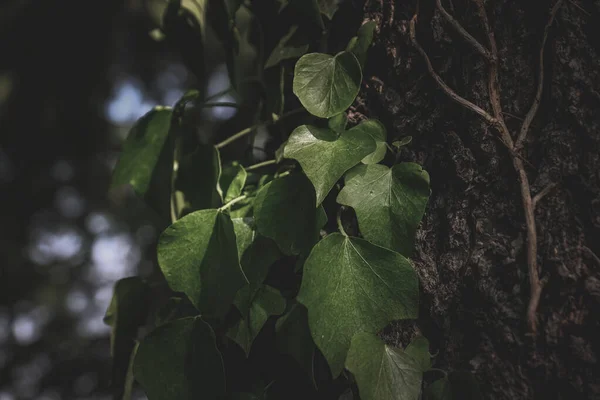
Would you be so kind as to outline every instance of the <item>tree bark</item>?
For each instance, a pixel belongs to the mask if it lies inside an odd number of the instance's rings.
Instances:
[[[600,1],[564,1],[548,34],[543,67],[545,77],[539,108],[517,158],[523,163],[534,199],[538,272],[545,283],[537,310],[537,335],[530,335],[526,317],[530,294],[526,225],[519,178],[513,167],[513,150],[503,142],[497,131],[478,115],[451,100],[429,74],[423,58],[409,40],[409,24],[417,3],[369,0],[363,6],[364,19],[377,21],[377,32],[364,73],[364,86],[352,114],[356,118],[378,118],[386,124],[390,141],[410,134],[414,142],[401,152],[401,160],[422,163],[431,176],[432,195],[417,238],[417,249],[413,258],[422,283],[421,318],[414,324],[396,324],[383,333],[390,342],[405,345],[416,329],[423,332],[431,341],[437,368],[471,371],[480,383],[485,399],[533,399],[600,398],[599,367],[596,354],[600,351],[600,258],[600,207],[600,55]],[[484,6],[497,43],[500,102],[506,126],[517,142],[519,129],[535,98],[540,73],[539,50],[554,1],[528,2],[488,0]],[[488,65],[485,58],[454,29],[432,1],[421,1],[416,33],[436,72],[455,92],[484,110],[492,110],[488,88]],[[443,1],[444,7],[478,42],[488,45],[487,34],[474,0]]]

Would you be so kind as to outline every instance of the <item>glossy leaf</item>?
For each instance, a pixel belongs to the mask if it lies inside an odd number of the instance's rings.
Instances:
[[[405,349],[405,353],[414,359],[416,363],[419,367],[422,372],[428,371],[431,367],[431,357],[429,351],[429,341],[425,337],[421,336],[416,336]]]
[[[265,64],[265,69],[275,66],[284,60],[298,58],[305,54],[308,51],[309,45],[305,44],[300,46],[296,46],[289,44],[290,40],[294,35],[298,29],[298,25],[293,25],[285,36],[282,37],[271,53]]]
[[[247,173],[243,166],[236,162],[234,162],[223,169],[219,181],[219,188],[221,191],[224,203],[227,203],[241,195],[247,178]]]
[[[184,215],[194,211],[219,207],[222,203],[222,197],[218,189],[219,181],[221,174],[221,165],[219,152],[214,146],[206,145],[199,145],[193,152],[183,156],[179,163],[175,183],[176,195],[182,204],[180,215]]]
[[[317,211],[315,207],[315,192],[309,180],[302,174],[293,174],[272,181],[260,189],[256,197],[254,205],[254,214],[258,232],[262,235],[275,241],[283,253],[287,255],[296,255],[309,250],[313,243],[313,235],[316,229],[316,223]]]
[[[359,331],[375,333],[394,320],[416,318],[418,310],[418,278],[408,259],[397,253],[375,245],[365,240],[334,233],[321,240],[313,249],[305,263],[303,279],[297,300],[308,308],[310,331],[315,342],[328,361],[333,376],[337,377],[342,370],[352,337]]]
[[[416,163],[401,163],[391,168],[381,165],[360,165],[348,172],[345,178],[345,186],[338,195],[337,199],[338,203],[354,208],[358,219],[359,230],[366,239],[376,244],[399,252],[407,257],[411,255],[414,245],[415,232],[422,218],[430,192],[429,185],[429,175]]]
[[[293,131],[284,150],[284,156],[298,161],[314,186],[316,193],[316,205],[320,204],[325,198],[331,189],[345,172],[357,164],[366,156],[375,151],[376,145],[373,139],[360,130],[349,130],[339,136],[330,129],[317,128],[309,125],[301,125]]]
[[[415,361],[401,349],[387,345],[372,333],[361,332],[356,334],[352,339],[352,343],[346,361],[346,368],[351,371],[357,381],[360,398],[364,400],[417,400],[421,391],[422,373]]]
[[[247,356],[250,352],[251,347],[254,340],[270,316],[280,315],[285,311],[286,303],[284,298],[278,290],[266,285],[262,285],[255,295],[247,312],[243,313],[241,317],[234,326],[227,331],[227,336],[239,345],[243,349]]]
[[[352,104],[359,91],[362,78],[361,66],[353,53],[344,51],[339,53],[335,56],[319,53],[306,54],[298,60],[295,67],[293,85],[293,91],[303,105],[311,114],[323,118],[328,118],[343,112]]]
[[[365,120],[350,130],[356,130],[368,135],[375,141],[376,145],[375,151],[362,159],[362,163],[367,164],[374,164],[378,163],[384,159],[387,149],[386,139],[387,135],[385,126],[377,120]]]
[[[199,317],[193,317],[173,321],[157,328],[148,334],[140,344],[134,362],[133,370],[136,379],[145,390],[149,400],[193,400],[200,399],[215,400],[225,394],[225,382],[224,367],[221,355],[216,346],[215,336],[210,326]]]
[[[239,263],[235,233],[229,216],[217,210],[210,209],[195,212],[185,216],[166,229],[160,237],[158,245],[158,262],[167,281],[172,290],[185,293],[202,315],[217,318],[223,317],[228,310],[236,293],[247,281]]]
[[[347,46],[347,50],[352,52],[358,60],[363,69],[367,58],[367,53],[370,46],[372,42],[376,25],[375,21],[368,21],[360,27],[357,36],[352,38]]]
[[[127,184],[131,186],[136,194],[149,202],[154,209],[160,212],[164,209],[168,210],[169,192],[161,189],[162,193],[151,193],[151,188],[156,181],[165,178],[169,181],[172,171],[172,151],[169,136],[172,113],[171,109],[162,107],[156,107],[140,118],[132,128],[123,144],[123,149],[113,172],[111,183],[111,189]]]
[[[269,267],[282,256],[276,244],[271,240],[257,233],[253,218],[234,218],[232,221],[236,237],[238,254],[242,268],[246,276],[248,283],[237,292],[235,297],[234,302],[239,311],[243,314],[247,313],[253,298],[262,285],[269,272]]]
[[[119,280],[115,285],[112,299],[104,318],[104,322],[111,326],[110,351],[113,359],[111,380],[115,399],[126,399],[128,394],[131,390],[131,383],[129,369],[131,356],[134,349],[138,328],[144,324],[147,315],[149,288],[139,277],[130,277]]]
[[[446,376],[433,382],[425,389],[424,394],[424,400],[451,400],[453,399],[450,381]]]
[[[286,313],[276,321],[276,345],[279,351],[292,357],[304,370],[312,378],[314,373],[313,368],[313,364],[316,348],[309,329],[307,310],[302,304],[294,303]]]

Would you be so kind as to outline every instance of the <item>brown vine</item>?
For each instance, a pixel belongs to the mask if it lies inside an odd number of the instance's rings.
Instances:
[[[533,197],[525,167],[523,156],[519,154],[539,108],[544,84],[544,51],[549,31],[563,0],[557,0],[550,12],[550,16],[544,30],[539,56],[539,67],[537,87],[534,98],[529,110],[523,120],[520,130],[514,139],[505,123],[500,94],[497,48],[494,33],[489,24],[487,14],[482,0],[471,0],[476,4],[480,18],[487,35],[489,49],[468,33],[456,19],[446,11],[440,0],[436,0],[436,5],[441,15],[461,36],[468,43],[486,60],[489,65],[488,93],[492,111],[486,111],[458,94],[446,84],[440,76],[434,70],[429,57],[416,38],[416,26],[419,10],[419,2],[411,19],[409,33],[412,44],[424,59],[428,72],[445,94],[462,106],[476,113],[497,130],[502,141],[509,151],[513,166],[518,176],[526,225],[527,237],[527,259],[530,287],[530,296],[526,315],[527,325],[530,333],[535,336],[537,332],[537,312],[544,283],[540,278],[537,262],[537,234],[535,218],[535,207],[542,198],[550,192],[557,185],[553,182]]]

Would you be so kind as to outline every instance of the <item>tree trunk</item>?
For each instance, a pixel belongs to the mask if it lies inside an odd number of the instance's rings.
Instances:
[[[417,238],[417,250],[413,258],[423,286],[421,316],[416,326],[394,325],[383,334],[389,341],[404,345],[417,328],[431,340],[437,368],[471,371],[478,380],[486,399],[600,399],[600,370],[596,356],[600,349],[600,260],[595,254],[600,253],[600,53],[600,1],[564,1],[549,31],[545,51],[543,94],[539,108],[521,152],[533,196],[553,182],[558,185],[538,203],[535,212],[538,241],[537,262],[544,285],[537,314],[538,335],[528,334],[526,313],[530,297],[525,218],[518,178],[509,150],[496,130],[476,114],[451,100],[434,80],[409,38],[409,24],[417,4],[382,0],[366,0],[363,19],[377,21],[378,29],[363,78],[365,83],[353,115],[379,118],[386,124],[390,141],[410,134],[414,141],[401,152],[401,160],[421,162],[431,175],[432,195]],[[540,47],[554,1],[531,1],[487,0],[485,8],[498,45],[500,97],[506,123],[514,139],[534,99],[539,77]],[[488,66],[485,59],[470,46],[437,10],[434,1],[421,1],[415,35],[442,79],[457,93],[485,110],[491,110],[488,89]],[[474,0],[445,0],[444,6],[484,47],[489,44]]]

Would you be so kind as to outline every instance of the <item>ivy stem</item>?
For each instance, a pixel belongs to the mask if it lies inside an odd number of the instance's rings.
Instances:
[[[242,195],[236,198],[235,198],[224,205],[217,210],[222,211],[226,210],[235,204],[247,198],[247,196],[246,195]]]
[[[273,159],[265,161],[246,167],[246,171],[248,171],[260,168],[267,166],[272,165],[277,163],[277,160]]]
[[[261,126],[265,126],[266,127],[276,123],[288,117],[304,111],[304,108],[297,108],[281,115],[277,120],[273,120],[256,124],[250,127],[244,129],[235,134],[214,146],[218,149],[220,149],[241,138],[247,135],[255,130]]]
[[[347,234],[343,227],[341,216],[342,215],[343,207],[340,207],[337,212],[337,223],[340,233],[347,237],[349,236]]]

